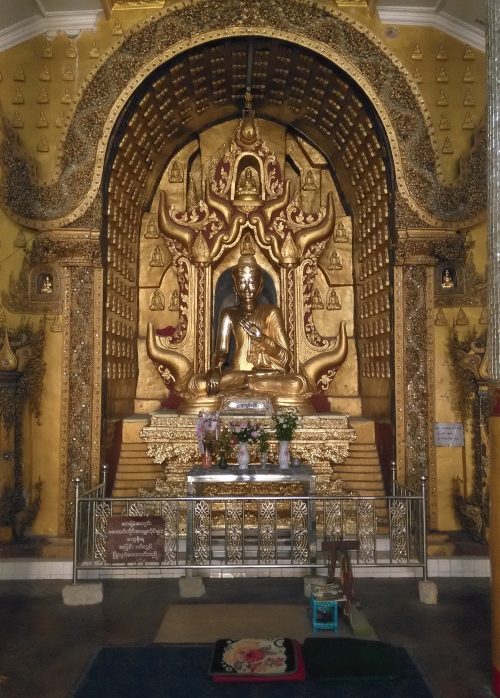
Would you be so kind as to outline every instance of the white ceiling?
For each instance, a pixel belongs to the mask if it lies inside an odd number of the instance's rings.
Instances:
[[[64,31],[71,36],[76,36],[82,29],[92,29],[103,10],[103,0],[0,0],[0,51],[4,50],[41,33],[47,33],[49,36],[58,31]],[[475,48],[484,50],[485,46],[486,0],[373,0],[376,6],[376,11],[382,22],[389,25],[406,25],[433,26],[468,43]]]

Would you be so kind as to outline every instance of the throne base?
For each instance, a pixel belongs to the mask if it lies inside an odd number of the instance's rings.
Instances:
[[[237,400],[243,397],[236,395],[219,395],[210,397],[201,397],[183,398],[177,413],[184,415],[198,415],[200,411],[211,413],[222,410],[221,409],[228,399],[233,399]],[[281,407],[293,407],[297,409],[301,415],[315,415],[316,412],[310,401],[310,399],[304,396],[273,396],[268,398],[272,404],[274,411]],[[242,398],[246,400],[251,399],[252,395],[246,395]],[[253,414],[252,410],[248,410],[248,414]]]
[[[149,424],[140,430],[140,437],[147,445],[147,454],[157,464],[161,464],[164,469],[165,478],[157,481],[156,491],[165,496],[186,496],[186,476],[189,470],[201,461],[195,434],[196,416],[187,414],[177,414],[163,410],[150,413]],[[332,465],[341,464],[349,454],[349,445],[357,439],[356,432],[349,424],[348,415],[323,414],[302,416],[301,425],[296,431],[290,448],[294,455],[313,468],[317,477],[317,493],[329,494],[338,476],[333,473]],[[277,462],[278,443],[270,440],[269,463]],[[261,425],[271,429],[271,419],[267,416],[259,416],[258,420]],[[257,464],[260,459],[256,449],[250,448],[252,463]],[[248,419],[255,419],[256,415],[248,414]]]

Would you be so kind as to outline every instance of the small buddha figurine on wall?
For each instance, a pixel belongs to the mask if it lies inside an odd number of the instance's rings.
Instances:
[[[180,306],[179,301],[179,291],[178,289],[174,289],[171,293],[169,297],[169,301],[168,310],[171,311],[178,311]]]
[[[243,171],[239,177],[236,189],[236,198],[241,199],[245,199],[252,198],[250,199],[260,198],[258,174],[255,169],[249,166],[247,166]]]
[[[317,287],[313,290],[312,297],[312,309],[322,309],[324,308],[324,304],[322,296],[320,291]]]
[[[443,269],[441,286],[446,289],[455,288],[455,283],[452,276],[452,271],[448,268]]]
[[[342,308],[340,297],[337,291],[333,288],[329,290],[327,297],[327,310],[338,310]]]
[[[328,270],[340,270],[343,268],[343,264],[341,256],[337,250],[331,250],[329,257]]]
[[[39,278],[39,293],[43,294],[48,295],[53,293],[53,282],[52,277],[48,274],[42,274]]]

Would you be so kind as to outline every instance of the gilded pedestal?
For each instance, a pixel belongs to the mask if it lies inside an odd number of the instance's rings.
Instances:
[[[195,426],[197,417],[188,415],[177,415],[174,411],[161,410],[151,413],[149,424],[140,431],[140,438],[148,444],[148,455],[156,462],[164,465],[165,479],[157,481],[156,490],[167,496],[182,496],[186,494],[186,476],[188,471],[200,462],[200,457],[195,435]],[[296,431],[291,447],[292,453],[314,469],[317,477],[317,494],[327,494],[333,490],[335,478],[332,469],[332,464],[341,464],[348,455],[349,444],[356,440],[356,431],[350,427],[347,415],[325,414],[319,415],[302,416],[301,425]],[[269,463],[277,463],[278,446],[276,441],[270,441]],[[269,417],[261,417],[258,422],[270,429],[271,421]],[[258,454],[256,450],[251,453],[251,463],[258,463]]]

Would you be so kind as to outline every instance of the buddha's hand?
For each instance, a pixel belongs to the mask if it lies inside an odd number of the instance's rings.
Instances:
[[[240,324],[247,334],[254,338],[258,339],[262,339],[264,335],[260,328],[253,323],[248,320],[240,320]]]
[[[221,369],[219,365],[217,367],[210,369],[207,374],[206,383],[206,387],[207,395],[210,396],[217,395],[219,392],[219,387],[221,375]]]

